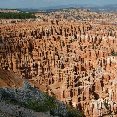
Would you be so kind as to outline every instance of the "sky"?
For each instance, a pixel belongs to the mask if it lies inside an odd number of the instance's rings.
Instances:
[[[39,8],[46,7],[44,8],[54,6],[68,5],[72,4],[79,5],[83,4],[94,5],[106,5],[113,4],[117,4],[117,0],[0,0],[0,8]]]

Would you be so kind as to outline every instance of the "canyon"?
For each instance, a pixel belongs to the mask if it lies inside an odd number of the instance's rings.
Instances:
[[[93,12],[86,10],[76,10],[72,9],[67,11],[60,11],[48,13],[36,13],[37,19],[33,20],[20,21],[16,20],[15,19],[15,23],[10,22],[13,20],[0,20],[1,25],[0,26],[0,68],[7,71],[12,70],[14,74],[19,74],[19,80],[26,79],[37,88],[43,91],[48,93],[49,95],[54,96],[59,100],[76,108],[80,111],[83,111],[86,117],[108,117],[112,114],[112,117],[117,117],[117,22],[116,24],[117,14],[115,13],[99,13]],[[12,83],[12,87],[17,87],[18,83]],[[0,85],[4,83],[0,83]]]

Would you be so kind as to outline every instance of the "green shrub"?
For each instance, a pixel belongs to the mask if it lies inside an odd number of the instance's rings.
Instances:
[[[117,56],[117,52],[113,52],[115,51],[111,52],[111,56]]]
[[[44,99],[45,104],[48,108],[50,110],[56,108],[55,97],[53,96],[54,97],[48,96],[46,93],[45,95],[45,101]]]
[[[68,109],[67,116],[68,117],[84,117],[84,114],[83,113],[78,111],[76,108],[69,106],[67,106],[67,111]]]
[[[37,102],[39,101],[32,100],[28,100],[26,104],[25,104],[27,108],[31,109],[37,112],[46,112],[47,110],[47,109],[44,104]]]
[[[49,97],[49,96],[45,98],[44,101],[40,102],[35,100],[28,100],[25,104],[26,107],[30,109],[35,110],[37,112],[46,112],[51,110],[55,108],[56,108],[56,104],[54,102],[54,98],[53,97]]]

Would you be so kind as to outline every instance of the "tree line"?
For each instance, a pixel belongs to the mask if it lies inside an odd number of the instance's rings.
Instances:
[[[36,18],[36,16],[34,14],[30,13],[20,12],[22,13],[12,13],[10,12],[6,13],[2,13],[1,11],[0,15],[0,19],[25,19]]]

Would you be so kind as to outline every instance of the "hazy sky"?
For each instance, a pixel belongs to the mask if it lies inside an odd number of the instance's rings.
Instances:
[[[40,8],[44,7],[57,6],[62,5],[77,4],[75,5],[82,4],[89,4],[94,5],[92,4],[96,5],[100,5],[113,4],[117,4],[117,0],[0,0],[0,8]]]

